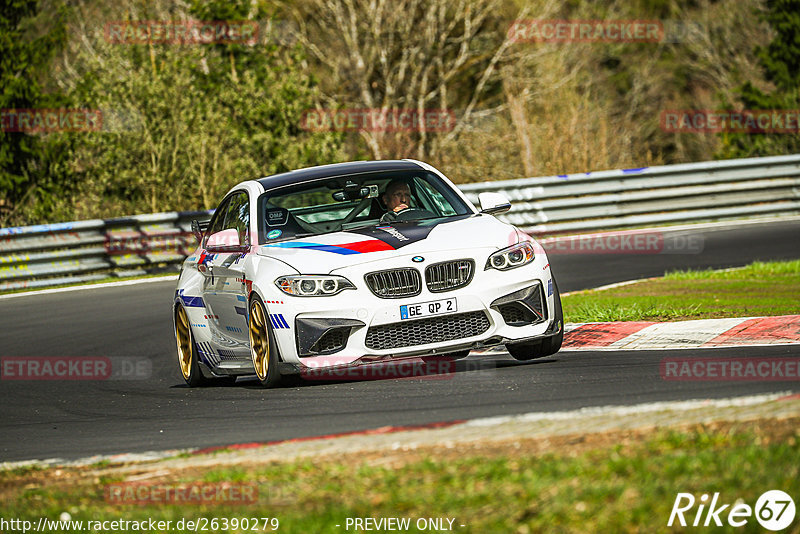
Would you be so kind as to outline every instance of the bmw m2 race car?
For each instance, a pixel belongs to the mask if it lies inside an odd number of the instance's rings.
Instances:
[[[201,245],[183,264],[174,299],[174,321],[179,366],[187,385],[196,386],[212,380],[255,374],[264,387],[276,386],[283,377],[312,369],[350,367],[389,360],[433,356],[456,359],[468,356],[471,350],[502,345],[519,361],[551,355],[562,347],[563,323],[560,296],[545,252],[533,238],[492,216],[510,209],[510,202],[500,193],[481,193],[478,210],[442,173],[425,163],[409,160],[341,163],[304,169],[240,183],[228,192],[207,224],[192,223]]]

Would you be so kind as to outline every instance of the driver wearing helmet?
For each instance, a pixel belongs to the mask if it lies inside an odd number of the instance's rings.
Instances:
[[[399,180],[392,180],[387,186],[381,198],[384,204],[387,208],[387,213],[381,217],[381,222],[387,222],[395,220],[399,212],[410,208],[411,200],[411,191],[409,186],[405,181]]]

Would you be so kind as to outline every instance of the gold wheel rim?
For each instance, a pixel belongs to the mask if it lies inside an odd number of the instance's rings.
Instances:
[[[184,379],[188,380],[190,378],[192,361],[192,347],[191,334],[187,315],[183,307],[179,306],[176,315],[176,319],[175,323],[178,359],[180,368]]]
[[[266,380],[269,369],[269,342],[264,310],[259,301],[254,301],[249,314],[249,334],[253,364],[256,374],[261,381]]]

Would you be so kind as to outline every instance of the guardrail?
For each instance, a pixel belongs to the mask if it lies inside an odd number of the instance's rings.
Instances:
[[[637,227],[683,222],[695,222],[745,218],[755,216],[800,214],[800,154],[794,155],[730,160],[594,172],[471,184],[459,186],[474,204],[481,192],[495,191],[504,193],[512,201],[512,211],[497,217],[537,235]]]
[[[649,226],[661,224],[800,214],[800,154],[795,155],[695,163],[469,184],[459,186],[475,204],[480,192],[496,191],[505,194],[512,202],[512,210],[498,217],[537,235]],[[208,218],[209,210],[134,216],[116,219],[96,220],[0,229],[0,290],[41,287],[168,270],[177,270],[178,263],[197,246],[189,227],[193,218]]]
[[[94,220],[9,228],[0,228],[0,290],[43,287],[76,282],[88,282],[113,276],[120,277],[174,270],[196,246],[196,240],[191,231],[191,220],[195,218],[208,218],[210,211],[194,211],[140,215],[116,219]]]

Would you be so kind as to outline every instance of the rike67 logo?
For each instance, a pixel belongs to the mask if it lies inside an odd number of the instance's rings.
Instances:
[[[779,490],[770,490],[760,495],[753,508],[739,499],[734,503],[723,504],[720,500],[720,493],[715,491],[709,500],[709,494],[704,494],[697,500],[693,494],[687,493],[678,493],[674,502],[667,525],[671,527],[675,524],[682,526],[703,527],[715,526],[721,527],[726,523],[733,527],[741,527],[746,525],[753,516],[763,528],[772,531],[781,531],[791,525],[794,520],[796,512],[795,503],[787,493]]]

